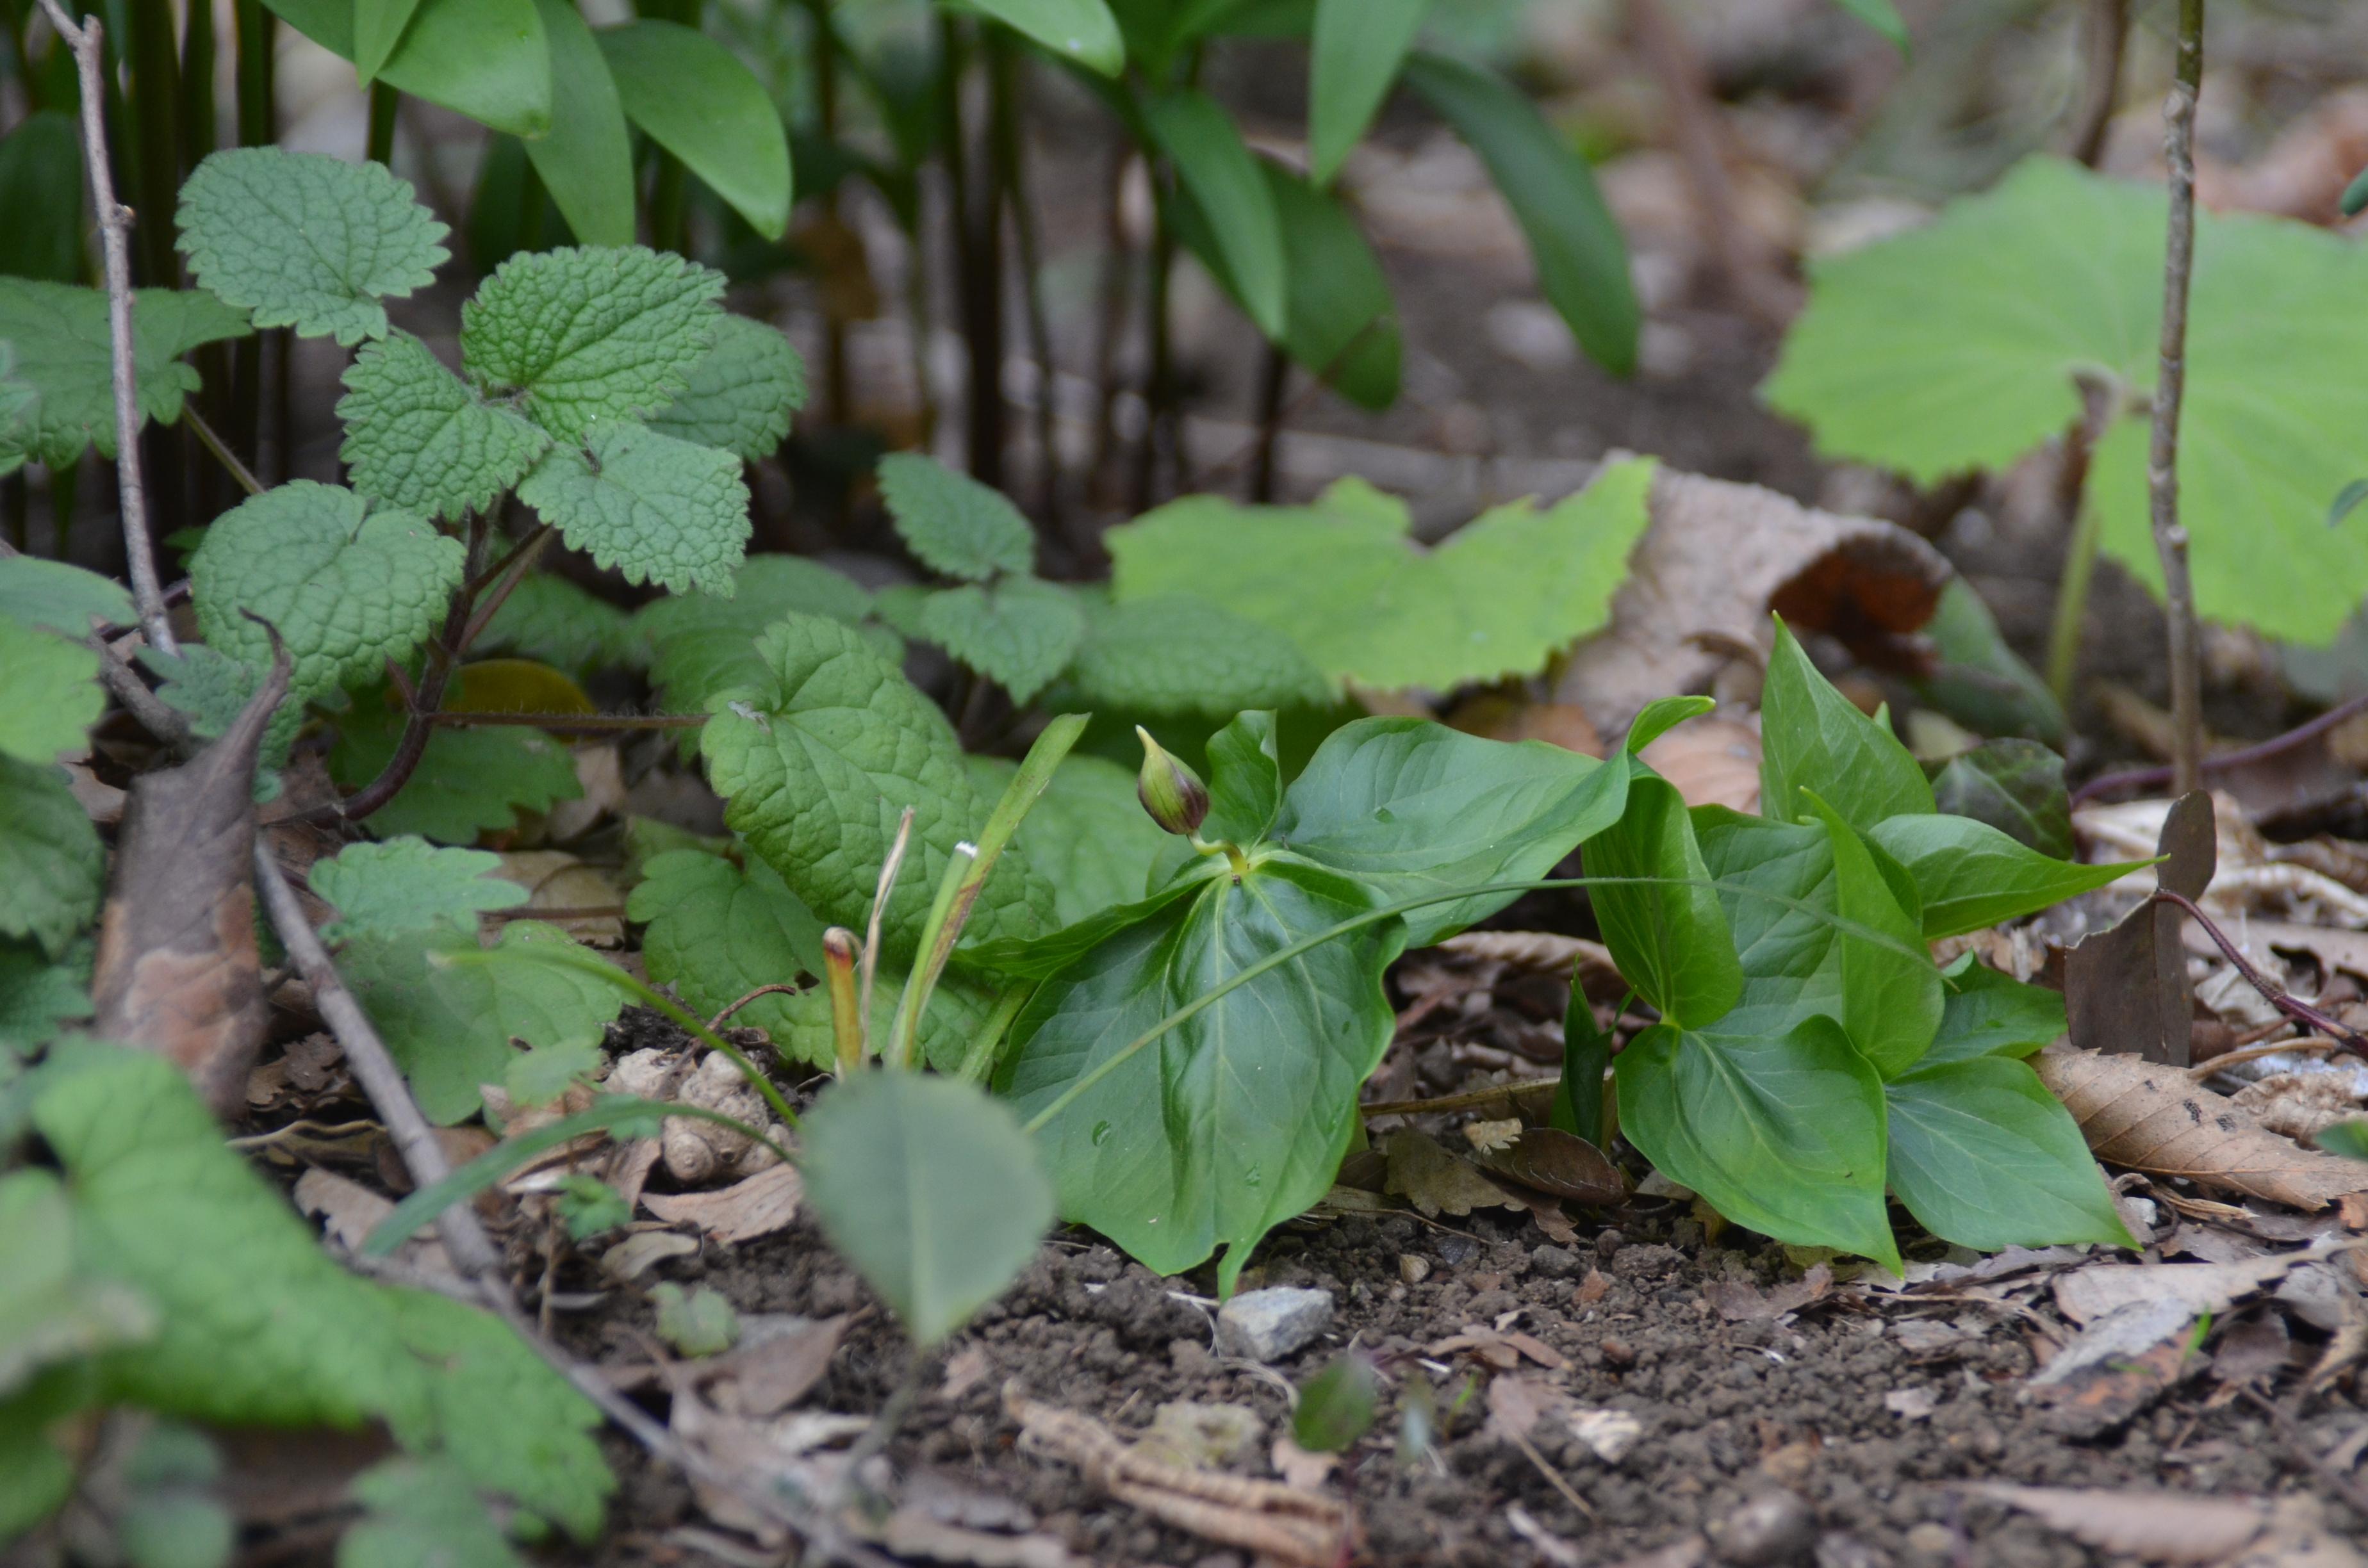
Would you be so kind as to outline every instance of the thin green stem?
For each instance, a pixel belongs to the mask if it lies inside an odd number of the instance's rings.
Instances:
[[[958,1068],[958,1075],[966,1081],[983,1084],[990,1077],[1000,1057],[1000,1047],[1014,1019],[1037,989],[1032,983],[1012,984],[998,999],[996,1006],[973,1036]]]

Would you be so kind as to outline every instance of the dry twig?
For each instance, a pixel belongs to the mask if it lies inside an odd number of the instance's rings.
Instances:
[[[2151,524],[2164,582],[2175,737],[2174,793],[2182,795],[2200,787],[2203,749],[2200,642],[2188,555],[2189,535],[2179,521],[2177,468],[2179,427],[2183,395],[2184,351],[2194,234],[2194,125],[2202,70],[2204,0],[2180,0],[2176,74],[2165,108],[2169,199],[2157,384],[2154,400],[2148,470]]]

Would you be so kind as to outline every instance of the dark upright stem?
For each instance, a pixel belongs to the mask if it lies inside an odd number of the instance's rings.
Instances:
[[[2174,734],[2174,794],[2185,794],[2200,784],[2203,737],[2199,633],[2188,557],[2189,537],[2178,516],[2177,456],[2184,377],[2184,346],[2193,250],[2194,215],[2193,131],[2202,71],[2204,0],[2180,0],[2176,75],[2166,105],[2166,153],[2169,188],[2158,378],[2154,403],[2148,472],[2151,524],[2164,580]]]
[[[1269,504],[1274,499],[1276,465],[1280,437],[1284,421],[1290,369],[1290,358],[1279,345],[1268,344],[1263,364],[1258,396],[1258,433],[1250,479],[1249,498],[1253,504]]]
[[[1001,383],[1004,341],[1000,230],[1001,193],[993,176],[991,155],[986,168],[977,168],[962,111],[964,41],[960,23],[950,16],[940,20],[948,177],[957,296],[966,352],[965,422],[969,472],[985,485],[1002,488],[1005,426]]]
[[[2127,32],[2129,0],[2089,0],[2084,44],[2084,78],[2081,97],[2074,117],[2070,153],[2078,162],[2095,168],[2102,153],[2108,130],[2118,104],[2120,82]]]

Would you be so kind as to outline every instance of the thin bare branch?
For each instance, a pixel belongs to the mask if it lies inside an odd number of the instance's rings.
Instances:
[[[916,810],[908,805],[901,816],[898,832],[882,869],[869,920],[861,963],[861,995],[859,1014],[865,1051],[871,1051],[871,1006],[882,937],[882,919],[908,847]]]
[[[2193,132],[2202,71],[2204,0],[2180,0],[2177,69],[2165,108],[2169,210],[2157,383],[2154,402],[2148,471],[2151,526],[2164,581],[2175,745],[2174,792],[2180,795],[2200,787],[2203,749],[2200,643],[2188,554],[2189,538],[2178,517],[2177,456],[2184,377],[2184,347],[2193,254],[2194,204]]]

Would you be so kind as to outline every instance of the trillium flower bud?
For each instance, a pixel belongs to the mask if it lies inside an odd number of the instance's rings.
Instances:
[[[1145,754],[1138,777],[1137,793],[1144,809],[1161,828],[1171,834],[1187,836],[1196,833],[1210,810],[1210,798],[1203,783],[1190,768],[1166,752],[1140,724],[1135,729]]]

